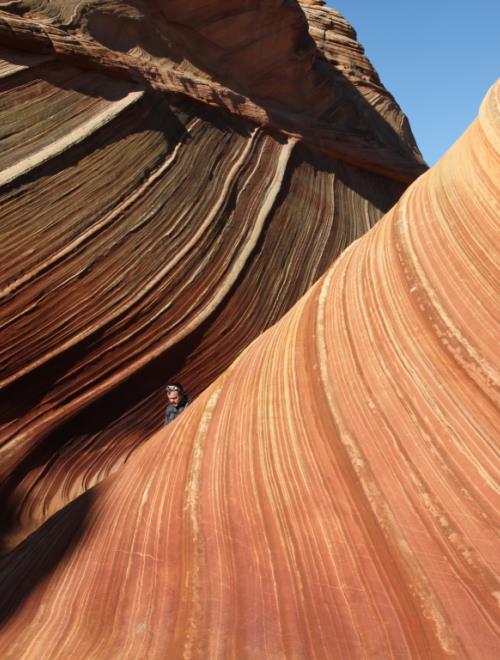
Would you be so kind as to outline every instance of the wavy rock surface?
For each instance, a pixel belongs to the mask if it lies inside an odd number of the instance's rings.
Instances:
[[[306,8],[313,34],[318,21],[332,21],[328,34],[315,46],[304,14],[296,2],[245,3],[33,2],[2,3],[0,15],[0,262],[3,266],[0,287],[0,471],[2,508],[1,543],[11,549],[56,511],[118,468],[161,425],[165,382],[175,378],[183,381],[193,396],[204,390],[252,340],[282,317],[346,246],[374,224],[424,166],[399,110],[384,115],[361,91],[360,83],[328,59],[329,48],[349,60],[354,41],[345,50],[333,41],[338,29],[347,30],[338,15],[318,7]],[[388,100],[389,94],[379,86],[377,94]]]
[[[143,445],[116,476],[109,478],[52,518],[4,561],[2,584],[11,610],[3,643],[11,657],[75,657],[317,658],[497,658],[500,647],[498,624],[498,441],[499,417],[498,337],[500,118],[500,88],[498,84],[483,103],[479,118],[434,169],[420,178],[376,227],[350,247],[278,324],[259,337],[176,422]],[[18,586],[27,569],[31,572],[29,584]]]
[[[394,129],[394,118],[388,121],[368,102],[360,80],[345,76],[346,70],[357,71],[357,64],[362,58],[365,72],[372,71],[370,78],[378,79],[359,47],[355,48],[354,31],[338,14],[323,8],[306,6],[313,35],[319,24],[326,35],[318,42],[319,52],[309,34],[305,15],[295,0],[275,0],[269,3],[243,1],[206,3],[195,0],[189,2],[89,1],[83,3],[72,0],[22,0],[10,6],[22,19],[6,12],[0,13],[0,42],[102,70],[138,82],[144,82],[160,92],[173,92],[231,112],[259,124],[306,141],[329,155],[405,182],[412,180],[426,168],[409,129]],[[337,33],[349,32],[351,39],[342,45],[336,42]],[[331,49],[340,56],[338,64],[332,66]],[[393,108],[400,124],[405,123],[401,111]],[[378,91],[382,97],[391,97],[379,84]]]

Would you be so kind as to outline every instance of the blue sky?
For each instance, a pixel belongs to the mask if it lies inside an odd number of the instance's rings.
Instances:
[[[476,116],[481,102],[488,89],[500,75],[500,0],[476,0],[470,3],[463,0],[327,0],[327,5],[335,8],[343,14],[355,28],[360,42],[384,84],[393,95],[408,117],[420,149],[429,165],[433,165],[463,132]]]

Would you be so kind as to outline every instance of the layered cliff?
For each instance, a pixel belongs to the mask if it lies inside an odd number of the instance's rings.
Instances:
[[[173,92],[231,112],[259,124],[302,139],[329,155],[406,182],[410,181],[425,168],[412,136],[399,108],[374,108],[373,91],[367,92],[366,82],[380,82],[356,41],[354,31],[338,13],[315,4],[303,3],[301,8],[295,0],[276,0],[266,3],[244,1],[207,3],[194,0],[187,2],[142,2],[138,0],[116,0],[78,2],[74,0],[22,0],[7,5],[12,13],[3,12],[0,16],[0,42],[55,57],[59,60],[96,68],[164,92]],[[393,99],[381,85],[377,84],[377,93],[384,99]]]
[[[277,325],[265,332],[171,425],[142,446],[123,469],[62,510],[3,561],[2,584],[8,623],[2,642],[12,657],[71,657],[317,658],[498,658],[498,583],[498,368],[498,215],[500,156],[500,88],[497,83],[483,103],[479,117],[436,167],[420,178],[370,232],[349,248]]]
[[[26,0],[0,5],[0,228],[1,468],[3,521],[0,529],[3,549],[11,549],[55,512],[119,467],[161,425],[165,381],[181,379],[193,397],[202,392],[252,340],[282,317],[346,246],[372,226],[425,167],[403,118],[338,15],[319,6],[300,6],[292,0],[269,2],[48,2]],[[354,75],[345,62],[358,62],[363,61],[362,75]],[[319,42],[314,38],[322,21],[329,28]]]

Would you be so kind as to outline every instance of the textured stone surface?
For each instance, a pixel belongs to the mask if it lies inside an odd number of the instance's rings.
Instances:
[[[152,86],[156,90],[174,92],[229,111],[259,124],[306,141],[328,154],[379,173],[408,182],[425,169],[421,156],[408,129],[394,131],[394,120],[386,121],[371,102],[364,102],[365,91],[355,76],[346,76],[346,71],[358,71],[357,64],[363,60],[365,73],[372,68],[353,39],[353,31],[339,15],[325,8],[305,6],[313,36],[322,28],[324,35],[319,44],[324,54],[318,51],[309,34],[305,15],[295,0],[276,0],[266,3],[244,1],[207,3],[194,0],[189,2],[89,1],[82,3],[75,0],[23,0],[11,6],[21,17],[0,11],[0,42],[96,68]],[[325,65],[331,49],[338,54],[340,65]],[[380,85],[377,90],[384,97],[392,98]],[[398,107],[395,112],[401,124],[405,122]],[[342,38],[348,32],[350,39]]]
[[[404,115],[377,77],[345,19],[319,2],[86,2],[26,0],[0,4],[0,478],[1,482],[0,647],[2,658],[124,658],[498,657],[498,489],[498,274],[499,87],[490,92],[477,121],[442,161],[415,183],[389,212],[405,188],[424,168]],[[183,381],[197,400],[171,427],[154,435],[161,422],[166,380]],[[337,256],[388,212],[384,219],[331,266]]]
[[[317,45],[322,58],[332,66],[323,67],[324,75],[332,80],[335,90],[335,97],[323,113],[322,118],[334,126],[342,125],[346,131],[354,134],[366,131],[366,122],[369,122],[370,132],[379,142],[391,144],[395,149],[404,149],[413,152],[416,158],[420,158],[407,119],[392,96],[381,83],[377,73],[367,58],[361,45],[356,41],[356,33],[352,27],[339,12],[322,6],[323,2],[306,2],[300,1],[308,20],[310,33]]]
[[[289,1],[270,3],[209,3],[27,2],[3,4],[0,13],[0,264],[0,388],[0,475],[3,516],[0,531],[3,549],[12,548],[60,508],[118,468],[161,424],[165,381],[179,378],[195,396],[214,380],[254,338],[282,317],[346,246],[376,222],[423,167],[412,137],[394,121],[394,108],[385,116],[370,96],[362,97],[361,82],[327,57],[344,52],[333,36],[349,30],[335,13],[307,6],[312,35],[322,21],[331,27],[317,47],[308,34],[308,23],[298,4]],[[352,32],[341,62],[348,62],[353,47]],[[375,85],[376,75],[363,59],[366,74]],[[218,58],[203,39],[220,45]],[[380,99],[390,95],[376,82]],[[200,63],[200,43],[208,52]],[[271,85],[273,72],[283,85]]]
[[[2,583],[8,623],[2,642],[11,657],[45,657],[336,658],[498,658],[498,492],[494,484],[498,461],[498,337],[500,117],[500,88],[498,84],[483,103],[479,118],[437,166],[419,179],[375,228],[349,248],[280,322],[257,339],[176,422],[143,445],[123,469],[55,515],[3,562]]]

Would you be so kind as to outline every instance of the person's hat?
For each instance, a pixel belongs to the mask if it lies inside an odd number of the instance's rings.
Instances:
[[[166,388],[165,388],[167,392],[170,391],[177,391],[182,394],[184,394],[183,386],[179,383],[169,383],[171,384],[167,384]]]

